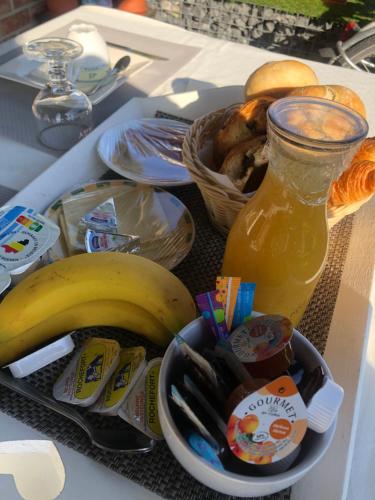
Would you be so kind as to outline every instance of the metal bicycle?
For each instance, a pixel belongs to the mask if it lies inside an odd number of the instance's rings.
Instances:
[[[364,71],[375,74],[375,21],[366,26],[345,42],[339,41],[336,45],[338,54],[333,57],[329,60],[329,64],[334,64],[346,67],[350,67],[358,71]]]

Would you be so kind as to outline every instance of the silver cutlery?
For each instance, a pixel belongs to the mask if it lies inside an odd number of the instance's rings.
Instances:
[[[19,394],[60,414],[74,422],[86,432],[92,443],[94,445],[106,451],[121,453],[145,453],[151,451],[154,446],[154,441],[145,435],[133,428],[126,429],[107,428],[101,429],[94,426],[83,416],[74,409],[63,403],[58,402],[51,397],[41,393],[30,384],[22,380],[14,378],[3,370],[0,370],[0,385],[12,390]]]
[[[115,79],[120,77],[122,73],[126,70],[129,65],[131,61],[130,56],[126,55],[118,60],[113,68],[105,78],[97,83],[86,95],[91,95],[97,92],[101,88],[115,81]]]

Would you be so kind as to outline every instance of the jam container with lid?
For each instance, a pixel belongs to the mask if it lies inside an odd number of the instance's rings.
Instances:
[[[306,432],[308,424],[306,407],[291,377],[287,376],[281,376],[248,396],[236,407],[229,418],[227,430],[227,440],[233,454],[246,463],[258,465],[274,463],[284,459],[298,447]]]
[[[241,325],[233,331],[229,339],[233,352],[246,368],[253,377],[271,380],[277,377],[287,370],[293,360],[293,354],[291,344],[293,329],[292,323],[285,317],[274,315],[264,315],[252,319]]]
[[[282,460],[281,469],[297,457],[297,450],[308,428],[319,433],[325,433],[334,422],[343,400],[344,393],[342,388],[329,378],[325,378],[322,387],[316,390],[306,405],[298,388],[291,377],[287,375],[283,375],[244,397],[231,413],[228,423],[226,437],[231,450],[236,457],[247,463],[257,465],[274,464]],[[268,473],[277,473],[281,471],[280,467],[267,468]],[[314,374],[314,369],[309,376]]]

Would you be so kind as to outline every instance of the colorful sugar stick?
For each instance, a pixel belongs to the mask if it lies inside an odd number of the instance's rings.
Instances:
[[[229,335],[225,319],[225,312],[223,306],[223,304],[216,299],[217,292],[216,290],[207,292],[197,295],[196,299],[198,307],[207,323],[217,339],[226,339]]]
[[[225,309],[227,300],[228,292],[229,277],[218,276],[216,279],[216,289],[217,293],[216,297],[217,301],[223,304],[224,311]]]
[[[236,301],[237,301],[237,296],[241,281],[241,278],[237,277],[230,277],[228,287],[228,294],[225,313],[226,321],[228,330],[231,331]]]
[[[247,321],[251,318],[256,284],[252,283],[242,282],[240,285],[237,296],[236,306],[235,307],[232,327],[235,329],[240,325]]]

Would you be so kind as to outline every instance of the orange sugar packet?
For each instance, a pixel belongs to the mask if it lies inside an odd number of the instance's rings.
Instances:
[[[230,332],[232,325],[237,296],[241,281],[241,277],[230,277],[218,276],[216,280],[216,288],[217,292],[216,300],[222,304],[225,312],[225,318],[227,326],[228,331]]]

